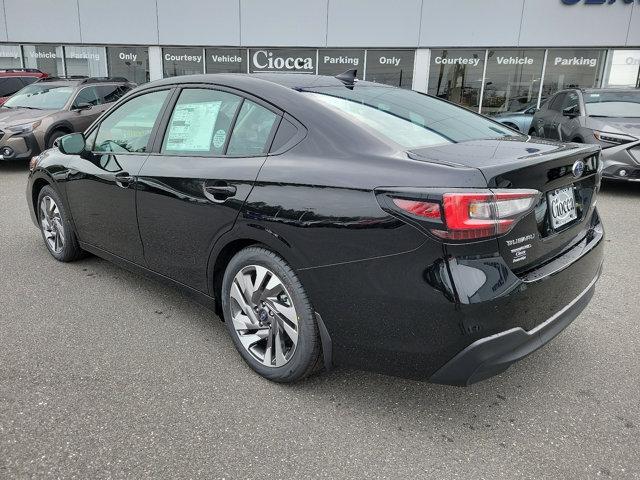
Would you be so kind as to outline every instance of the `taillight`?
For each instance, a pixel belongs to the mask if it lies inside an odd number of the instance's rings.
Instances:
[[[538,202],[540,192],[533,190],[483,190],[474,192],[466,192],[444,193],[440,195],[440,201],[430,200],[411,200],[403,198],[392,197],[393,204],[412,216],[417,217],[429,223],[429,231],[439,238],[458,241],[482,239],[502,235],[511,230],[517,221],[532,209]]]
[[[438,203],[425,201],[409,200],[398,198],[391,198],[394,204],[403,210],[414,215],[427,218],[436,219],[440,219],[441,215],[440,210],[440,206]]]

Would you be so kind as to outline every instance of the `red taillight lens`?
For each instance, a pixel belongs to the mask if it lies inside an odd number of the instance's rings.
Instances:
[[[490,191],[486,193],[447,193],[443,195],[443,207],[446,230],[431,230],[434,234],[442,238],[453,240],[472,240],[490,237],[503,234],[509,231],[520,217],[527,212],[536,204],[539,197],[539,192],[534,190],[517,190],[515,191]]]
[[[409,200],[398,198],[392,198],[393,203],[398,207],[405,211],[414,215],[431,219],[441,219],[441,214],[440,206],[438,203],[425,201]]]

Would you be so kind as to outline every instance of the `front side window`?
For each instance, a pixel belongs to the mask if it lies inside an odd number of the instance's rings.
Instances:
[[[141,95],[130,100],[120,106],[101,122],[95,137],[94,152],[112,152],[116,153],[129,152],[141,153],[145,152],[154,126],[169,91],[163,90]]]
[[[75,90],[74,87],[65,85],[42,83],[37,83],[25,87],[7,101],[3,107],[13,108],[50,109],[59,110],[63,108]]]
[[[196,154],[205,155],[221,155],[224,151],[231,124],[242,99],[235,95],[225,92],[208,89],[194,89],[182,90],[171,116],[163,142],[163,153],[192,155]]]
[[[587,116],[598,117],[640,118],[640,91],[634,90],[628,91],[606,91],[587,93],[583,94],[586,111]]]
[[[248,156],[259,155],[266,152],[268,147],[267,142],[271,137],[271,133],[277,118],[277,115],[271,111],[249,100],[245,100],[237,119],[230,141],[227,152],[228,155],[237,155]]]
[[[566,96],[566,93],[560,93],[553,97],[550,103],[548,108],[551,110],[557,111],[561,111],[564,100]]]
[[[468,110],[431,97],[407,90],[380,87],[356,86],[353,90],[337,87],[318,88],[306,93],[313,99],[334,109],[356,123],[361,124],[374,130],[377,134],[394,142],[407,149],[482,139],[497,138],[514,135],[513,131]]]
[[[575,111],[579,111],[579,95],[575,92],[568,92],[565,96],[562,106],[562,111],[566,111],[570,109]]]
[[[86,87],[81,89],[74,100],[73,107],[77,107],[88,104],[93,106],[98,105],[102,103],[99,98],[96,87]]]

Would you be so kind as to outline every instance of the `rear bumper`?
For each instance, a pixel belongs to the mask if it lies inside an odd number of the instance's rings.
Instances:
[[[431,376],[430,382],[463,386],[469,385],[503,372],[513,363],[523,358],[543,346],[550,341],[569,325],[582,311],[588,304],[595,290],[595,285],[601,273],[602,265],[597,274],[583,291],[561,310],[551,317],[533,329],[526,331],[520,327],[514,328],[477,340],[459,353]]]

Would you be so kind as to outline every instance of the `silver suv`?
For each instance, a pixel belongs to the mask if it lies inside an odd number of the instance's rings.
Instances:
[[[602,147],[603,177],[613,179],[633,181],[640,181],[640,89],[572,89],[558,92],[534,114],[529,134],[550,139],[571,142],[597,144]]]

